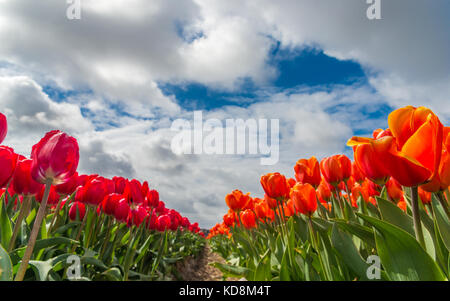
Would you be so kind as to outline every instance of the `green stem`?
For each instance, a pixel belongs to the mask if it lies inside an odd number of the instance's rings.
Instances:
[[[8,252],[10,252],[14,249],[16,240],[23,220],[27,215],[29,210],[31,206],[31,200],[32,200],[31,196],[25,196],[18,216],[14,227],[13,234],[11,238],[8,250]]]
[[[425,242],[420,218],[419,207],[418,186],[413,186],[415,187],[411,187],[411,194],[413,221],[415,233],[416,238],[424,249],[425,249]]]
[[[310,230],[311,237],[313,245],[317,252],[321,268],[323,272],[325,279],[325,280],[329,280],[325,268],[321,254],[320,255],[319,243],[318,243],[311,217],[310,215],[308,218],[308,223]]]
[[[23,257],[20,265],[18,271],[14,280],[17,281],[22,281],[25,275],[25,273],[28,267],[28,264],[31,258],[34,248],[39,231],[45,214],[49,195],[52,182],[52,179],[47,179],[45,185],[45,189],[42,201],[39,208],[33,227],[27,246],[25,253]]]

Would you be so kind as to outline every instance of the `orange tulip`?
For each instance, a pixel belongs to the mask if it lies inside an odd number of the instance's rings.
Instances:
[[[284,175],[279,174],[281,173],[275,172],[277,173],[270,173],[266,175],[262,176],[260,181],[263,188],[265,192],[269,197],[273,198],[277,198],[288,199],[289,195],[290,187]]]
[[[332,193],[330,188],[331,184],[330,186],[323,178],[318,188],[317,189],[317,195],[321,203],[326,203],[331,199]]]
[[[399,202],[403,197],[403,192],[402,187],[392,176],[386,184],[387,192],[390,198],[396,202]]]
[[[424,190],[420,187],[419,186],[418,193],[420,198],[423,204],[430,204],[431,202],[431,193]]]
[[[244,227],[248,229],[256,227],[256,222],[255,215],[252,210],[247,209],[241,212],[240,211],[240,215],[241,221],[244,226]]]
[[[259,219],[263,219],[266,218],[270,209],[268,205],[264,200],[258,199],[255,202],[255,207],[254,205],[255,212],[257,216]]]
[[[294,167],[295,172],[295,176],[298,182],[303,183],[303,184],[308,183],[316,187],[320,184],[321,180],[320,167],[317,158],[313,156],[309,159],[299,159]]]
[[[269,197],[266,193],[264,196],[265,203],[266,202],[269,207],[269,208],[274,209],[278,206],[276,199]]]
[[[389,173],[393,177],[403,186],[411,187],[423,184],[433,179],[438,170],[441,157],[443,136],[443,127],[438,117],[429,109],[422,107],[417,108],[410,106],[393,111],[388,117],[389,131],[380,132],[375,139],[369,138],[352,137],[346,145],[352,146],[361,145],[370,145],[374,151],[374,155]]]
[[[324,158],[320,163],[320,169],[323,175],[327,182],[336,187],[340,182],[348,179],[351,175],[351,162],[349,158],[344,155],[335,155],[330,157]]]
[[[357,166],[364,176],[377,183],[383,185],[389,178],[389,172],[384,166],[383,162],[379,159],[375,151],[373,146],[370,144],[362,144],[354,147],[354,156],[355,162]]]
[[[358,205],[357,201],[361,195],[363,201],[367,202],[365,203],[369,202],[369,198],[370,198],[367,186],[362,186],[359,184],[355,184],[355,185],[351,190],[351,203],[354,208],[358,207]]]
[[[431,182],[420,186],[424,189],[429,192],[433,192],[444,191],[450,184],[450,127],[444,127],[443,133],[443,143],[442,150],[441,159],[438,171],[435,175]]]
[[[228,194],[225,198],[226,203],[231,210],[236,211],[241,210],[246,207],[248,202],[250,201],[250,197],[248,193],[244,195],[241,190],[235,190],[230,194]]]
[[[358,166],[355,160],[353,163],[352,161],[351,174],[352,172],[352,177],[356,182],[361,183],[364,181],[365,177],[364,173],[361,170]]]
[[[406,212],[407,208],[407,204],[406,201],[402,200],[404,201],[399,201],[397,204],[397,206],[401,209]]]
[[[305,215],[311,216],[317,209],[316,192],[314,188],[311,184],[308,183],[304,184],[298,183],[291,189],[290,196],[294,204],[296,210]]]

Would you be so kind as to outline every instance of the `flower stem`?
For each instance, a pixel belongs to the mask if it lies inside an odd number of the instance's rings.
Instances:
[[[412,207],[413,221],[415,233],[416,238],[424,249],[425,249],[425,244],[420,217],[419,208],[418,188],[419,187],[415,186],[411,188],[411,195]]]
[[[13,234],[11,238],[8,250],[8,252],[11,252],[14,248],[18,233],[21,226],[24,218],[27,214],[30,208],[31,204],[31,196],[25,196],[18,216],[14,227]]]
[[[26,269],[27,271],[28,264],[31,258],[36,241],[43,219],[46,211],[47,203],[49,195],[52,182],[52,179],[47,179],[45,185],[45,189],[42,201],[39,208],[33,227],[27,246],[26,250],[15,278],[14,281],[22,281],[25,275]]]

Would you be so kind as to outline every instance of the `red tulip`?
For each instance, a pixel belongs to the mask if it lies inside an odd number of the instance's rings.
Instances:
[[[96,177],[86,184],[87,185],[83,188],[84,192],[83,198],[83,202],[90,205],[96,206],[102,202],[104,200],[105,196],[109,194],[108,183],[107,179],[102,177]]]
[[[352,166],[351,170],[352,174],[352,178],[358,183],[362,183],[364,181],[365,177],[364,173],[362,171],[358,166],[355,160],[353,163],[352,161]]]
[[[362,144],[354,146],[354,156],[357,167],[363,172],[364,176],[377,183],[381,185],[384,185],[390,176],[389,172],[386,168],[384,164],[378,156],[373,146],[369,144]],[[374,134],[378,131],[375,131],[374,133]]]
[[[114,215],[119,202],[125,198],[121,195],[116,193],[112,193],[105,196],[102,202],[102,209],[104,213],[111,216]]]
[[[298,182],[303,183],[303,184],[308,183],[316,187],[320,184],[321,180],[320,168],[319,163],[316,158],[313,156],[309,159],[299,159],[294,167],[295,172],[295,176]]]
[[[13,186],[15,191],[19,194],[26,196],[34,196],[42,190],[43,186],[42,184],[37,182],[33,180],[31,176],[31,172],[32,160],[28,159],[19,160],[16,167],[13,179]]]
[[[403,190],[401,185],[395,179],[391,177],[387,183],[386,184],[387,192],[390,198],[396,202],[399,202],[403,197]]]
[[[317,189],[317,195],[321,203],[326,203],[331,199],[332,193],[330,187],[334,187],[329,184],[323,179],[322,180],[320,184]]]
[[[74,172],[76,173],[71,177],[68,180],[68,181],[62,184],[56,185],[56,191],[61,194],[66,195],[71,195],[76,189],[79,185],[78,184],[79,181],[78,176],[78,172]]]
[[[128,218],[130,211],[130,207],[126,199],[123,199],[119,201],[115,210],[114,215],[117,220],[121,222],[126,222]]]
[[[76,220],[77,216],[77,210],[78,212],[79,220],[83,220],[86,212],[86,209],[84,204],[80,202],[76,202],[72,203],[70,208],[69,211],[69,218],[72,220]]]
[[[142,186],[141,184],[138,180],[134,179],[127,183],[124,193],[124,194],[130,203],[138,204],[142,204],[144,201],[144,196],[142,193]]]
[[[47,206],[49,207],[53,205],[57,205],[59,201],[60,196],[56,191],[55,186],[51,186],[48,200],[47,201]],[[40,186],[42,187],[41,189],[36,196],[36,201],[40,203],[42,202],[45,190],[45,186],[44,185]]]
[[[0,145],[3,142],[7,134],[8,127],[7,126],[7,120],[5,115],[1,113],[0,114]]]
[[[309,216],[315,212],[317,208],[316,192],[313,186],[309,183],[305,184],[297,183],[291,190],[290,194],[291,200],[293,200],[296,210],[305,215]]]
[[[9,182],[13,176],[17,163],[18,159],[18,155],[13,152],[15,151],[11,148],[6,146],[0,146],[0,188],[6,187],[6,186]]]
[[[290,186],[285,177],[285,176],[277,172],[275,173],[270,173],[262,176],[260,182],[266,194],[271,198],[275,199],[280,198],[283,200],[289,198]]]
[[[50,180],[53,185],[61,184],[66,182],[75,174],[79,160],[79,148],[76,139],[62,132],[56,130],[47,133],[37,144],[32,147],[31,159],[33,159],[32,172],[31,170],[32,176],[37,182],[44,183]]]
[[[420,187],[419,186],[418,193],[420,198],[423,204],[430,204],[431,202],[431,193],[424,190]]]
[[[170,229],[169,228],[171,224],[171,220],[169,216],[167,215],[162,215],[158,217],[156,221],[156,227],[158,231],[162,232],[168,229]]]
[[[155,190],[150,190],[147,194],[146,200],[146,204],[151,207],[155,208],[158,206],[159,202],[159,193]]]
[[[132,224],[138,227],[140,226],[143,221],[144,221],[148,214],[144,207],[140,206],[137,206],[130,210],[129,220],[128,218],[128,224],[130,225]]]

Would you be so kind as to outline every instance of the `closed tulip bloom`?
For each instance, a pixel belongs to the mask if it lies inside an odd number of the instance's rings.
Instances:
[[[51,184],[56,185],[67,182],[76,172],[79,160],[79,148],[76,139],[60,131],[50,131],[37,144],[33,146],[31,154],[31,159],[33,159],[32,176],[37,182],[44,183],[51,180]]]
[[[278,198],[282,200],[289,198],[290,187],[284,175],[279,174],[281,173],[275,172],[277,173],[270,173],[262,176],[260,182],[266,194],[270,197],[276,199]]]
[[[121,222],[126,222],[128,218],[130,211],[130,206],[127,200],[125,199],[123,199],[119,201],[115,210],[114,215],[117,220]]]
[[[149,190],[149,192],[147,194],[146,201],[147,205],[154,208],[158,206],[159,202],[159,195],[158,191],[154,190]]]
[[[349,158],[344,155],[335,155],[330,157],[324,158],[320,163],[320,169],[323,176],[327,182],[336,187],[341,182],[348,179],[351,175],[351,162]]]
[[[32,160],[28,159],[24,159],[18,161],[14,174],[12,183],[15,191],[19,194],[26,196],[34,196],[42,190],[43,186],[42,184],[35,181],[33,179],[31,176],[31,170]]]
[[[224,224],[225,224],[229,227],[233,226],[235,222],[235,213],[233,211],[229,211],[228,213],[223,216],[223,220]]]
[[[123,194],[127,185],[128,181],[128,180],[122,177],[113,177],[112,179],[115,185],[115,193],[122,194]]]
[[[69,211],[69,218],[72,220],[76,220],[77,216],[77,210],[78,212],[79,220],[83,220],[86,212],[86,209],[84,204],[80,202],[76,202],[72,203],[70,208]]]
[[[273,209],[277,208],[278,205],[276,199],[269,197],[266,193],[264,196],[265,203],[266,202],[269,207],[269,208]]]
[[[159,201],[158,206],[155,208],[155,212],[159,214],[161,214],[165,211],[166,207],[165,209],[165,203],[163,201]]]
[[[167,215],[162,215],[158,217],[156,221],[156,229],[161,232],[168,230],[171,224],[171,218]]]
[[[270,209],[268,205],[265,201],[261,199],[257,199],[257,200],[255,203],[254,209],[256,214],[259,219],[263,219],[267,217],[268,217],[268,213]]]
[[[321,180],[320,167],[317,158],[313,156],[309,159],[299,159],[294,167],[295,172],[295,176],[298,182],[303,183],[303,184],[308,183],[316,187],[320,184]]]
[[[115,193],[111,193],[104,197],[104,198],[101,205],[102,207],[103,212],[111,216],[115,214],[115,211],[119,203],[119,201],[125,198],[120,194]]]
[[[255,215],[252,210],[247,209],[241,212],[240,213],[240,217],[241,221],[245,228],[250,229],[256,227],[256,222]]]
[[[11,148],[6,146],[0,146],[0,188],[4,188],[9,182],[13,176],[17,163],[18,159],[18,155],[13,152],[15,151]]]
[[[238,190],[234,190],[231,194],[228,194],[225,198],[226,203],[231,210],[236,211],[243,210],[245,206],[246,207],[251,198],[248,193],[243,195],[242,191]]]
[[[148,214],[144,207],[137,205],[139,206],[137,206],[130,210],[129,219],[128,221],[129,225],[134,225],[138,227],[139,227],[148,215]]]
[[[321,203],[326,203],[331,199],[332,193],[330,187],[332,185],[330,185],[323,179],[317,189],[317,196],[318,196]]]
[[[402,200],[403,201],[399,201],[397,204],[398,207],[405,212],[407,211],[407,205],[406,201]]]
[[[402,187],[392,176],[386,184],[387,192],[390,198],[396,202],[396,203],[400,201],[403,197],[403,192]]]
[[[353,207],[357,208],[358,206],[358,200],[360,196],[365,203],[369,202],[369,197],[370,199],[369,193],[367,187],[363,186],[358,183],[356,184],[355,184],[351,190],[351,203]]]
[[[430,204],[431,202],[431,193],[424,190],[420,187],[419,186],[418,193],[420,198],[423,204]]]
[[[313,186],[309,183],[305,184],[297,183],[291,190],[290,194],[290,198],[293,200],[295,208],[297,211],[305,215],[310,216],[316,211],[317,207],[316,192]]]
[[[104,200],[105,196],[109,194],[108,185],[107,179],[103,177],[97,177],[88,182],[84,188],[84,203],[94,206],[96,206],[102,202]]]
[[[131,203],[136,204],[142,204],[144,201],[144,196],[142,192],[142,187],[141,183],[137,180],[133,178],[127,185],[125,189],[124,194]]]
[[[351,146],[368,144],[371,145],[377,158],[393,178],[394,177],[402,186],[411,187],[420,185],[432,180],[438,171],[442,153],[443,133],[443,126],[438,117],[430,110],[424,107],[417,108],[409,106],[394,111],[388,116],[389,131],[392,135],[386,131],[379,134],[376,139],[368,138],[354,137],[348,141],[348,145]]]
[[[7,120],[5,115],[1,113],[0,114],[0,145],[3,142],[7,134],[7,129],[8,131],[7,124]]]

